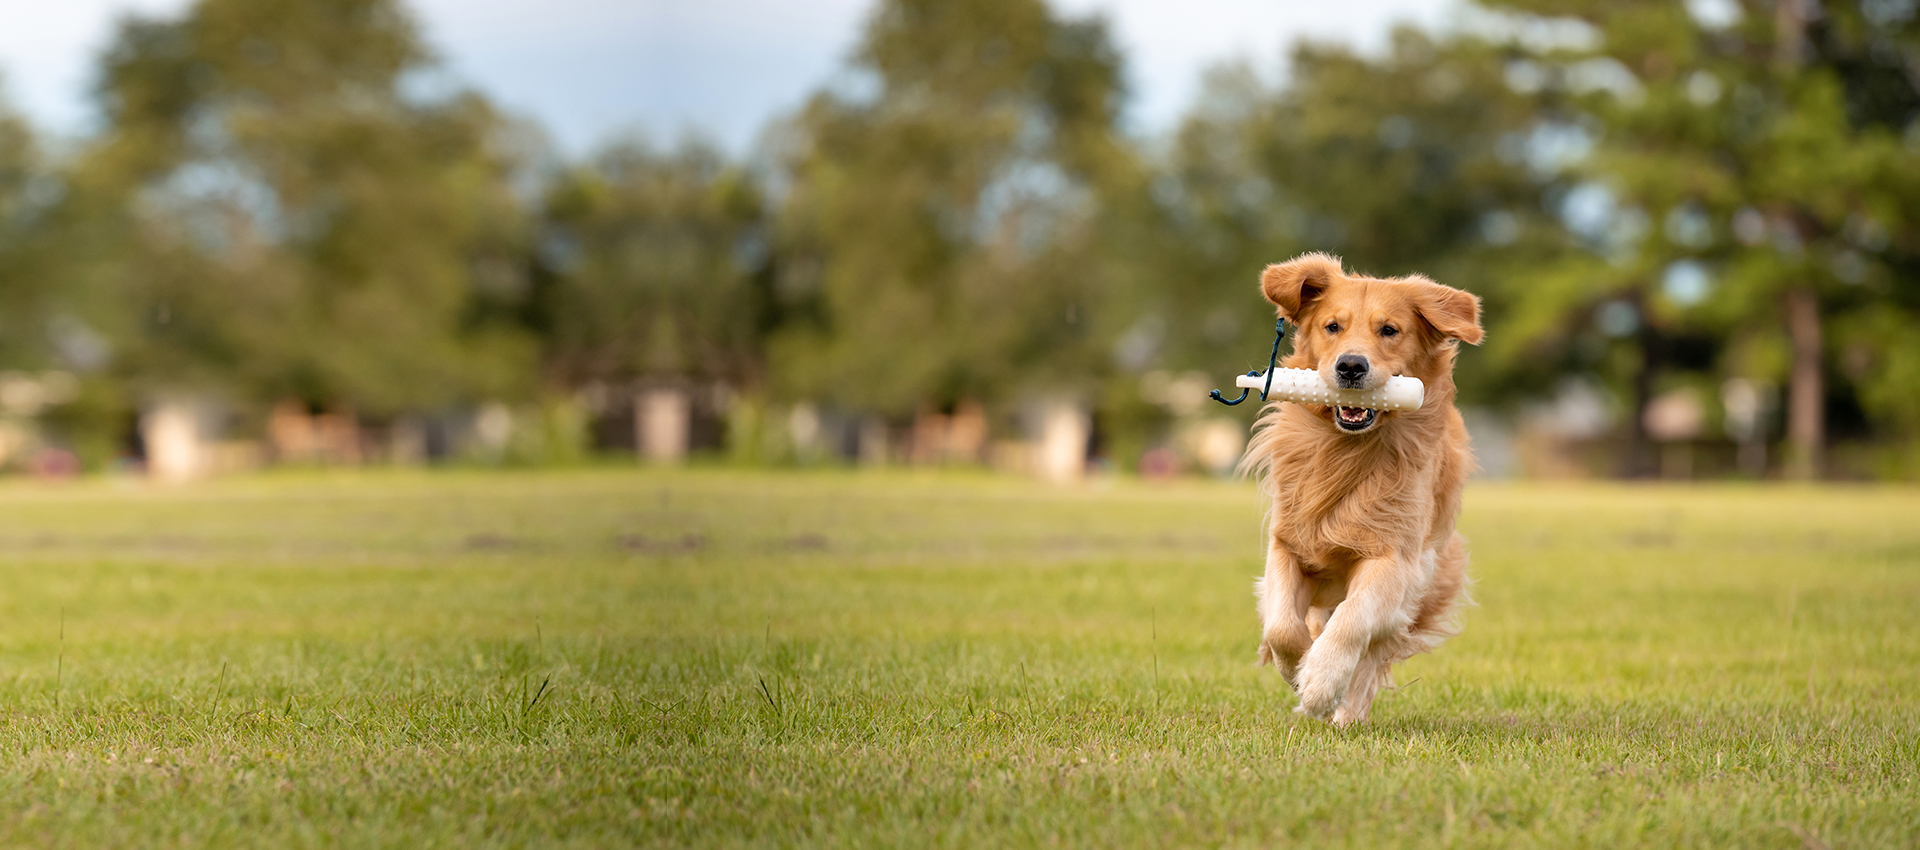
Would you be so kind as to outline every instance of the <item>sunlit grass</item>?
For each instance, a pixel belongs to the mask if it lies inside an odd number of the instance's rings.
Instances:
[[[267,477],[170,490],[102,484],[0,488],[0,660],[10,686],[0,696],[0,843],[41,845],[914,844],[1581,846],[1909,846],[1920,839],[1920,490],[1495,485],[1470,490],[1463,526],[1473,541],[1477,606],[1459,639],[1405,665],[1368,726],[1342,731],[1296,717],[1278,676],[1252,666],[1259,507],[1245,484],[1112,485],[1060,490],[982,476],[595,472]]]

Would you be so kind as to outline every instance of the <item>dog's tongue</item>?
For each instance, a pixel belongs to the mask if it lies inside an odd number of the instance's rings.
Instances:
[[[1362,408],[1341,406],[1337,408],[1339,417],[1344,421],[1352,423],[1357,423],[1365,420],[1369,410]]]

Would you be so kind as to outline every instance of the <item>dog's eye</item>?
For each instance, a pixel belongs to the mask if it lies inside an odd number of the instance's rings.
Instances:
[[[1380,335],[1384,337],[1392,337],[1398,334],[1398,330],[1394,326],[1386,325],[1381,328]]]
[[[1337,334],[1340,330],[1340,326],[1336,323],[1330,323],[1324,327],[1328,334]]]

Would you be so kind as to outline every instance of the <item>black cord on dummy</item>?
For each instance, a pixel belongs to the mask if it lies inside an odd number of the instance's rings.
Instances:
[[[1267,399],[1271,384],[1280,344],[1285,335],[1286,322],[1285,318],[1277,318],[1276,323],[1276,336],[1270,356],[1269,366],[1265,373],[1266,378],[1260,397],[1263,402]],[[1246,400],[1251,389],[1244,389],[1238,398],[1227,400],[1219,389],[1213,389],[1209,395],[1212,399],[1228,406],[1236,405]],[[1263,374],[1259,371],[1250,371],[1247,375],[1253,377],[1259,377]]]

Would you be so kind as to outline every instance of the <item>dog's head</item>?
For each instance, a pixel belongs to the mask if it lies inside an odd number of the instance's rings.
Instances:
[[[1279,315],[1297,326],[1291,362],[1298,367],[1316,369],[1329,386],[1373,390],[1395,375],[1417,376],[1429,385],[1450,373],[1454,339],[1477,345],[1482,339],[1478,297],[1416,275],[1391,280],[1347,275],[1336,257],[1314,252],[1263,270],[1261,292],[1277,307]],[[1366,433],[1381,424],[1393,412],[1356,408],[1330,407],[1329,418],[1340,431],[1351,434]]]

